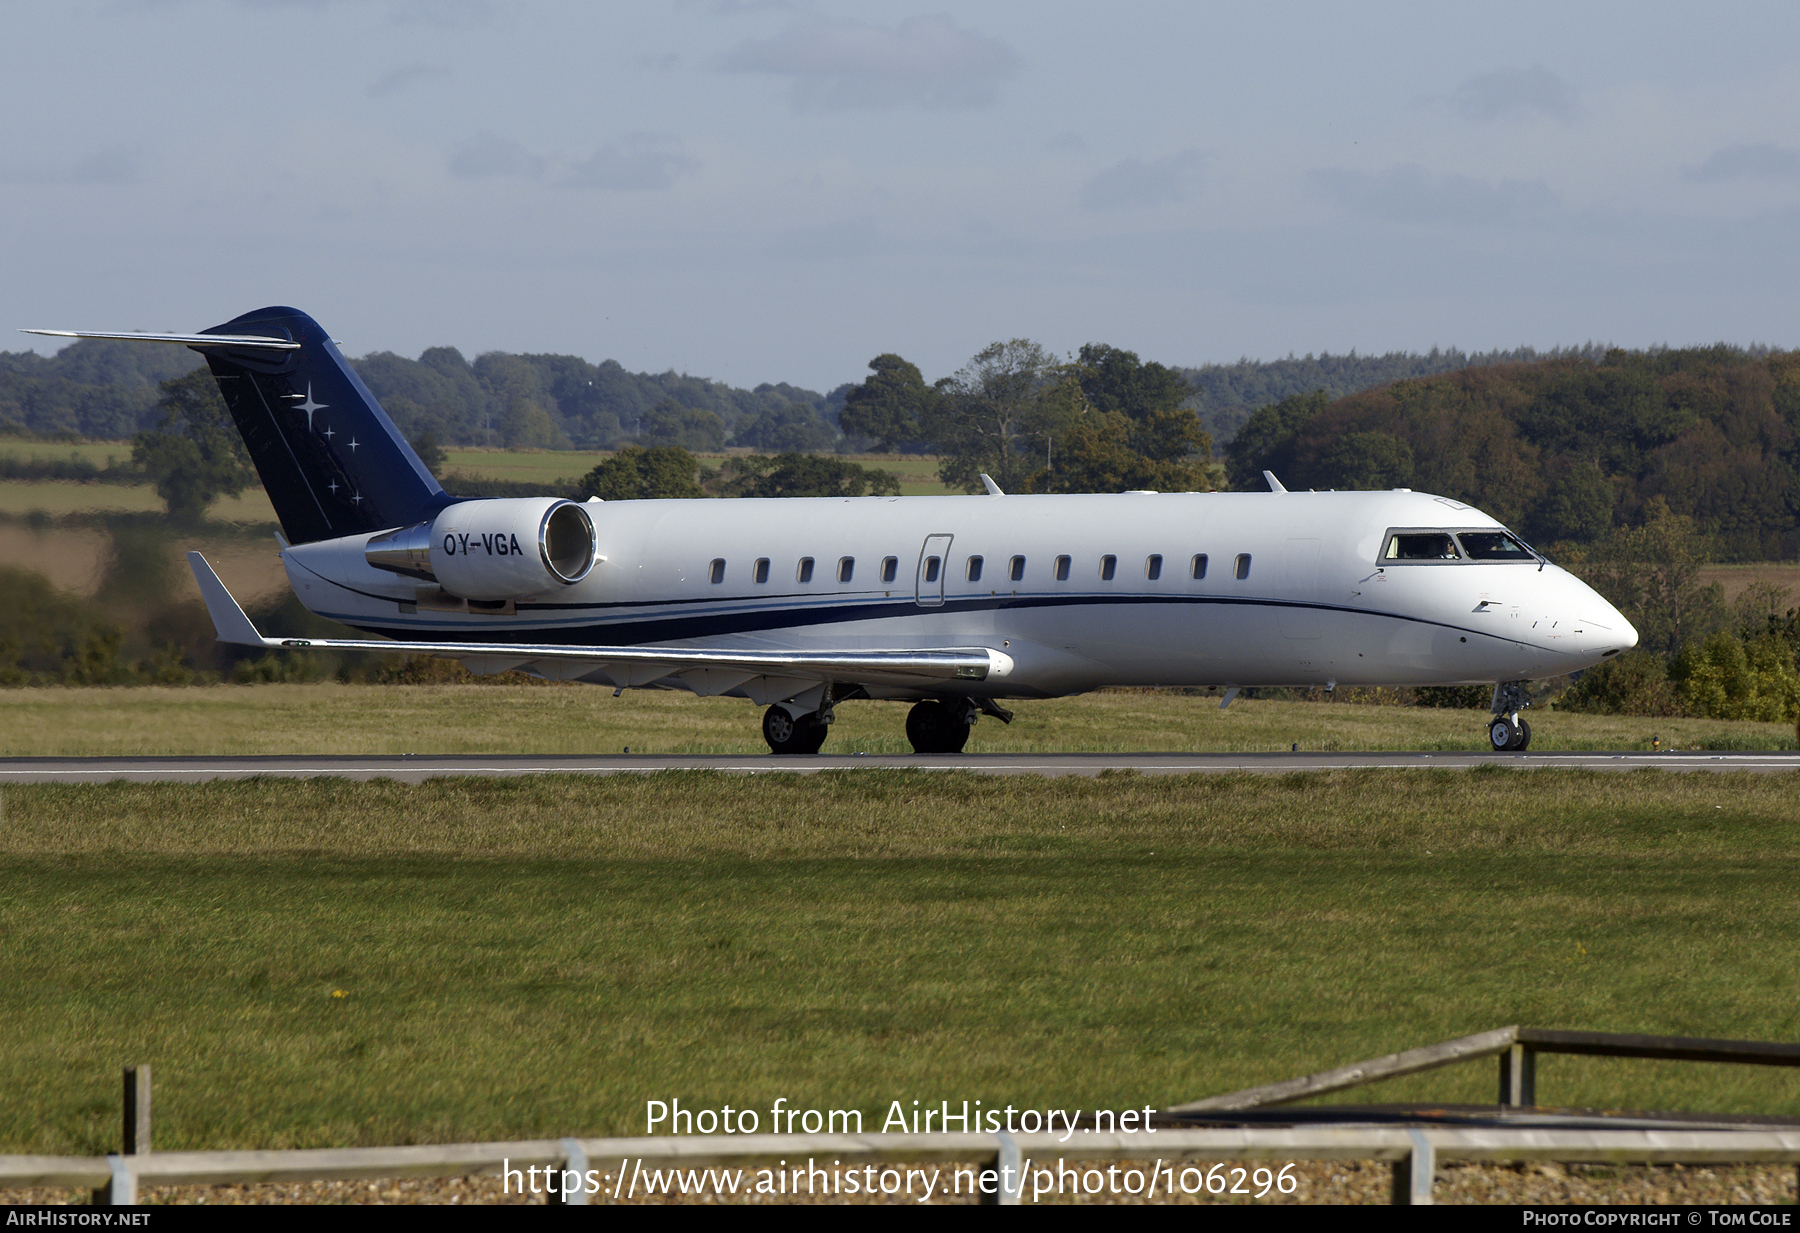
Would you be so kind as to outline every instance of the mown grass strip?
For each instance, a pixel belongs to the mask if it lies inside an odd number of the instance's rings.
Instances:
[[[764,754],[759,710],[743,700],[635,690],[615,699],[608,690],[588,686],[496,685],[353,686],[334,684],[172,688],[8,690],[4,696],[9,721],[0,729],[0,756],[337,754],[390,753],[654,754]],[[968,753],[1270,751],[1474,750],[1487,748],[1486,711],[1239,699],[1222,712],[1215,696],[1120,691],[1018,704],[1011,726],[983,718],[972,731]],[[1663,748],[1792,749],[1792,725],[1532,712],[1534,750],[1648,750],[1659,739]],[[904,703],[850,702],[839,707],[825,752],[906,753]]]
[[[9,788],[0,833],[2,1151],[97,1152],[113,1145],[118,1065],[155,1064],[159,1147],[232,1147],[466,1140],[571,1133],[641,1133],[646,1099],[766,1109],[778,1095],[813,1108],[861,1108],[873,1129],[893,1099],[1064,1107],[1169,1104],[1510,1022],[1672,1034],[1795,1039],[1797,777],[1499,772],[1033,780],[896,772],[743,778],[709,775],[355,784],[338,781]],[[1542,1062],[1539,1091],[1555,1102],[1779,1112],[1800,1111],[1800,1085],[1789,1072],[1555,1058]],[[1375,1095],[1490,1100],[1493,1075],[1488,1065],[1398,1081]]]

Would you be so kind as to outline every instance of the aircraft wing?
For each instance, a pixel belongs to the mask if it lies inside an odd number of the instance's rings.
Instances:
[[[575,646],[554,644],[283,638],[263,637],[200,552],[188,552],[188,559],[221,642],[278,649],[328,649],[420,654],[461,660],[473,673],[484,674],[520,669],[551,679],[601,679],[625,689],[676,676],[697,694],[710,695],[742,688],[757,702],[788,697],[795,689],[827,681],[932,688],[947,682],[978,682],[1007,675],[1014,665],[1010,657],[990,647],[827,651],[746,651],[716,648]]]

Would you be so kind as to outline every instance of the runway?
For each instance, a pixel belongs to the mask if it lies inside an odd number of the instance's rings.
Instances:
[[[729,774],[850,772],[876,770],[960,771],[994,775],[1095,776],[1107,771],[1130,771],[1149,776],[1232,773],[1280,774],[1353,770],[1466,770],[1486,766],[1536,770],[1571,769],[1618,772],[1651,769],[1675,772],[1800,772],[1800,753],[1672,752],[1542,752],[1501,754],[1473,752],[1221,753],[906,755],[819,755],[802,757],[678,755],[513,756],[483,755],[0,758],[0,785],[33,783],[188,782],[241,779],[334,777],[355,780],[389,779],[411,783],[447,776],[501,777],[550,774],[606,775],[698,770]]]

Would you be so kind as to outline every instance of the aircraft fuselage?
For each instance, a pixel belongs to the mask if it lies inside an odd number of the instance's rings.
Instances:
[[[1576,671],[1636,643],[1635,631],[1614,608],[1571,574],[1539,560],[1385,559],[1394,532],[1502,531],[1497,521],[1457,501],[1396,491],[589,502],[601,559],[583,579],[550,595],[482,606],[367,565],[361,536],[288,548],[283,555],[294,589],[309,609],[348,625],[402,640],[517,642],[787,650],[988,646],[1012,658],[1012,670],[961,690],[993,698],[1044,697],[1129,685],[1222,686],[1438,685],[1536,679]],[[871,696],[917,697],[916,691],[871,688]]]

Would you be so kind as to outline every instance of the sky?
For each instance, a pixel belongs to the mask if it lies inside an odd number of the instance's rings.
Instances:
[[[0,327],[196,330],[273,303],[307,310],[353,355],[431,348],[560,353],[748,385],[783,381],[820,391],[863,378],[874,355],[897,351],[936,380],[992,341],[1028,337],[1061,354],[1101,341],[1174,366],[1301,354],[1580,344],[1800,344],[1800,5],[1769,3],[1073,3],[978,0],[960,4],[426,0],[68,0],[0,12]],[[56,345],[16,333],[0,350]]]

